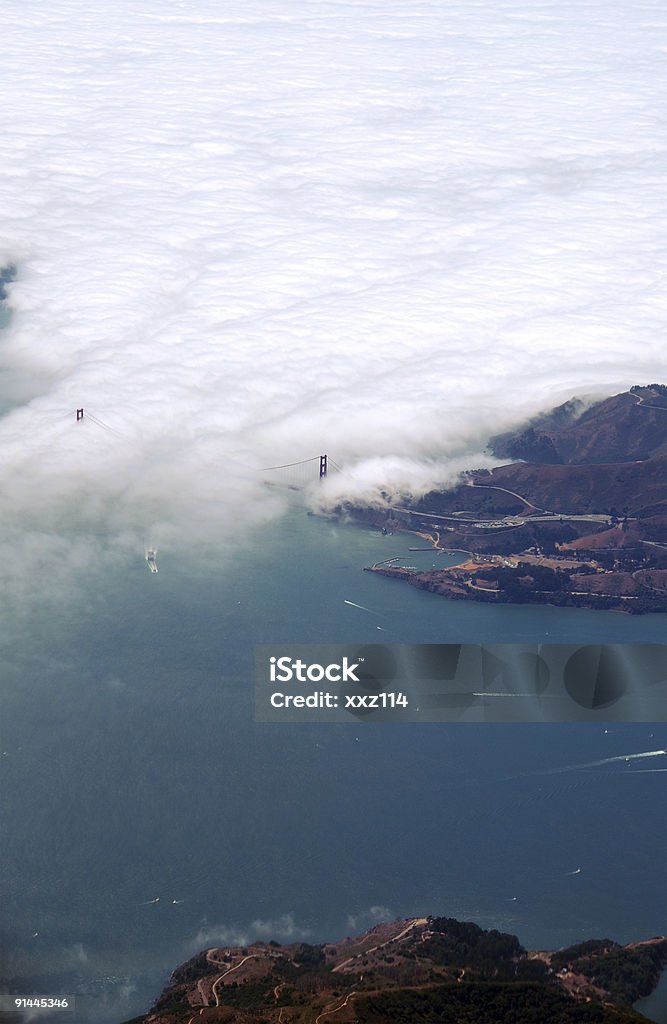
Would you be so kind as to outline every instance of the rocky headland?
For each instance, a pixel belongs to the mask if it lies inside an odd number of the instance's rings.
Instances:
[[[175,970],[166,988],[149,1012],[125,1024],[214,1024],[354,1024],[480,1024],[564,1024],[570,1022],[605,1024],[639,1024],[647,1019],[632,1009],[632,1004],[652,991],[667,960],[667,939],[661,936],[624,946],[606,938],[590,940],[556,952],[526,950],[516,936],[450,918],[429,916],[380,924],[365,933],[333,943],[280,945],[274,942],[206,949]]]
[[[367,569],[452,599],[517,603],[542,603],[619,610],[634,613],[667,611],[667,386],[656,384],[633,389],[587,407],[573,400],[514,433],[492,438],[488,446],[495,456],[516,460],[492,470],[469,471],[455,488],[373,508],[348,507],[340,511],[389,531],[409,530],[428,538],[435,548],[445,551],[465,549],[470,555],[460,566],[424,571],[405,568],[390,558]]]

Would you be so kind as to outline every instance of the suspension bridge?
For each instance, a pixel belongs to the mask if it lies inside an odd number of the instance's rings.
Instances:
[[[281,464],[262,468],[258,472],[274,475],[266,477],[268,481],[297,490],[306,488],[316,479],[322,481],[332,472],[345,472],[327,453],[285,464]],[[76,423],[82,423],[86,418],[98,427],[119,437],[121,436],[116,430],[88,409],[76,408]]]
[[[342,468],[327,454],[321,454],[316,456],[291,463],[268,467],[263,467],[260,471],[261,473],[282,474],[273,478],[269,477],[268,480],[275,479],[284,484],[288,479],[288,486],[298,489],[308,486],[316,477],[322,482],[331,471],[343,472]]]

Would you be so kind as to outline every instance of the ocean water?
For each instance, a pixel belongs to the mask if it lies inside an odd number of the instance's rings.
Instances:
[[[431,913],[455,916],[516,933],[526,946],[554,948],[594,935],[628,942],[665,931],[665,774],[620,763],[581,770],[588,761],[667,748],[667,729],[660,725],[345,724],[261,725],[253,719],[253,653],[256,642],[497,642],[656,641],[664,639],[665,616],[634,617],[576,609],[497,607],[453,603],[362,571],[363,566],[423,542],[313,517],[295,507],[284,519],[200,564],[174,551],[159,551],[160,573],[149,574],[141,552],[103,575],[82,569],[78,595],[68,603],[34,608],[4,624],[0,705],[0,772],[4,842],[2,887],[4,972],[38,991],[76,992],[78,1008],[68,1020],[117,1023],[148,1007],[172,968],[202,947],[254,938],[324,940],[361,930],[383,917]],[[664,769],[663,757],[640,761],[641,768]],[[432,562],[441,557],[428,552],[410,557]]]

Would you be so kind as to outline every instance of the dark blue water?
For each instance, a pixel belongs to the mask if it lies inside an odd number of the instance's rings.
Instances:
[[[160,574],[150,575],[141,555],[102,577],[82,576],[78,600],[9,624],[3,651],[0,742],[5,843],[2,902],[9,971],[45,991],[59,984],[82,994],[77,1021],[119,1021],[147,1007],[171,968],[201,947],[251,936],[333,938],[371,925],[379,915],[447,914],[515,932],[526,945],[554,948],[592,935],[630,941],[665,931],[664,773],[617,769],[553,771],[612,756],[666,748],[664,726],[376,724],[259,725],[253,722],[253,649],[257,642],[366,642],[662,641],[665,616],[632,617],[572,609],[493,607],[450,602],[360,570],[363,565],[422,543],[294,514],[203,566],[173,552],[159,552]],[[368,606],[372,614],[343,604],[344,598]],[[665,767],[658,758],[640,762],[642,767]]]

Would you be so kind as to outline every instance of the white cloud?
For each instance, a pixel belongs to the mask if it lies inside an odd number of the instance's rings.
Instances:
[[[71,949],[66,952],[78,963],[85,964],[88,962],[88,955],[82,943],[75,943]]]
[[[255,919],[245,927],[218,925],[202,927],[189,944],[189,948],[196,949],[215,946],[226,947],[247,946],[256,941],[279,941],[284,944],[305,940],[311,933],[309,929],[299,926],[290,912],[275,919]]]
[[[400,492],[447,481],[482,450],[488,434],[579,393],[605,393],[664,377],[664,300],[660,278],[665,235],[664,150],[656,96],[664,92],[666,27],[638,1],[539,6],[532,0],[483,0],[472,7],[364,0],[350,4],[253,0],[225,5],[199,0],[193,5],[142,0],[106,5],[32,7],[9,0],[3,14],[3,160],[0,172],[0,260],[19,267],[10,291],[13,321],[0,336],[0,395],[15,405],[0,421],[0,498],[6,575],[20,577],[28,560],[77,569],[102,531],[115,548],[217,542],[227,529],[279,514],[282,503],[262,489],[260,468],[327,452],[345,466],[361,497],[391,486]],[[73,422],[80,405],[105,424]]]
[[[363,933],[378,924],[393,920],[396,916],[388,907],[381,905],[374,905],[367,909],[353,915],[349,915],[347,919],[347,926],[351,934]]]

